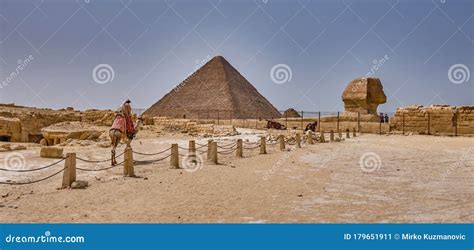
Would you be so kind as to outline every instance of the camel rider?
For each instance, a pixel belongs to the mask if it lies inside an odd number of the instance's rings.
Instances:
[[[132,109],[130,103],[132,102],[128,99],[122,104],[121,109],[121,110],[125,118],[125,122],[126,134],[129,139],[131,139],[134,137],[135,133],[134,125],[132,119]]]

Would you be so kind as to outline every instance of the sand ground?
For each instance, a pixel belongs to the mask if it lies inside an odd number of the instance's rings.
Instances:
[[[282,152],[275,146],[268,146],[268,155],[258,155],[258,149],[244,151],[244,158],[238,159],[231,155],[225,156],[219,155],[220,165],[203,164],[202,168],[192,172],[181,170],[169,169],[169,159],[155,164],[140,165],[134,166],[138,178],[123,178],[121,166],[102,172],[78,172],[78,179],[88,181],[90,186],[85,189],[57,189],[61,183],[61,175],[36,184],[21,186],[0,185],[0,221],[5,222],[84,222],[207,223],[260,223],[283,222],[313,223],[384,222],[391,223],[440,222],[474,222],[474,139],[465,137],[404,136],[398,135],[382,136],[365,134],[342,142],[306,145],[301,148]],[[139,138],[132,143],[134,150],[141,152],[155,152],[168,147],[171,142],[178,142],[186,148],[188,136],[164,135],[156,138]],[[87,147],[68,148],[67,151],[76,151],[80,157],[91,159],[103,159],[109,156],[109,149],[92,145]],[[32,148],[22,152],[29,166],[37,167],[55,160],[38,158],[38,148]],[[34,179],[38,177],[30,173],[12,174],[1,172],[0,181],[17,180]],[[78,167],[95,168],[107,167],[109,163],[97,164],[78,162]],[[256,142],[257,136],[252,133],[239,136]],[[146,156],[135,156],[137,160],[154,159]],[[197,141],[204,144],[207,139],[202,138]],[[54,171],[46,169],[42,176]],[[0,159],[5,157],[8,153],[0,153]],[[220,140],[235,140],[238,136]]]

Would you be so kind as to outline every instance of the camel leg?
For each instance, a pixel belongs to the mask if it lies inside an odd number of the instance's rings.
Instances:
[[[109,135],[111,139],[111,144],[112,148],[111,153],[111,165],[114,166],[117,164],[116,159],[116,148],[118,144],[117,141],[117,137],[115,135],[115,131],[111,131],[110,130]]]

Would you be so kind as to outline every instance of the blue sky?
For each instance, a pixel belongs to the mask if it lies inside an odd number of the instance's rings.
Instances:
[[[260,0],[250,1],[240,0],[219,1],[197,0],[175,1],[127,0],[43,0],[0,0],[0,82],[0,102],[31,106],[58,108],[72,106],[79,109],[98,108],[115,108],[126,98],[130,98],[135,108],[146,108],[158,100],[208,59],[221,54],[266,97],[279,109],[293,108],[310,111],[332,111],[343,110],[341,95],[348,82],[369,72],[377,63],[377,69],[372,71],[373,75],[380,78],[388,98],[387,103],[378,108],[382,111],[394,111],[397,107],[415,104],[426,105],[435,104],[472,105],[474,101],[474,22],[474,1],[460,0],[377,1],[373,0],[347,1]],[[284,63],[291,72],[291,79],[277,84],[270,74],[273,66]],[[106,65],[112,76],[102,82],[93,76],[94,70],[98,65]],[[450,79],[449,74],[455,72],[462,74]]]

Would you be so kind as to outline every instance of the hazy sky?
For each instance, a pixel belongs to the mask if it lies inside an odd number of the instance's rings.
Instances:
[[[334,111],[343,109],[341,94],[348,82],[357,77],[369,74],[381,78],[388,101],[378,109],[391,112],[397,107],[415,104],[428,105],[433,104],[474,105],[474,18],[474,1],[466,0],[357,1],[249,0],[210,1],[206,0],[168,1],[136,0],[127,1],[85,0],[46,0],[42,1],[12,0],[0,0],[0,102],[31,106],[58,108],[72,106],[79,109],[96,108],[115,108],[126,98],[131,98],[134,108],[148,108],[203,63],[215,55],[222,55],[272,103],[280,110],[290,107],[311,111]],[[278,67],[287,71],[286,78],[271,77]]]

